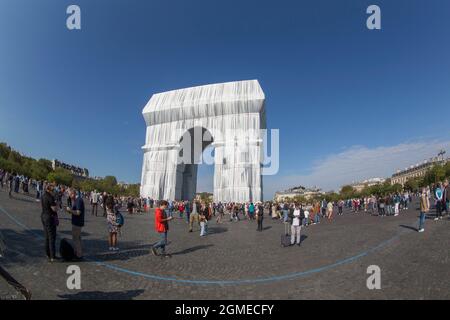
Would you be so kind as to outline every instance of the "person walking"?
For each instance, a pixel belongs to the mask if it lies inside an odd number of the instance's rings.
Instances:
[[[379,201],[379,216],[384,217],[385,215],[385,202],[384,198],[380,198]]]
[[[401,199],[399,195],[397,193],[394,197],[394,216],[398,216],[399,214],[400,201]]]
[[[36,185],[36,202],[42,201],[41,200],[42,195],[44,188],[43,181],[38,181]]]
[[[442,211],[445,211],[445,214],[448,215],[450,198],[449,193],[450,189],[449,182],[448,180],[445,180],[442,189],[443,193],[442,200]]]
[[[241,206],[237,203],[233,203],[232,206],[232,217],[236,222],[239,221],[240,221],[239,214]]]
[[[103,217],[106,217],[107,215],[106,208],[106,204],[108,199],[108,195],[107,192],[103,192],[102,200],[103,212]]]
[[[14,179],[14,174],[8,174],[7,177],[6,181],[7,185],[8,194],[9,198],[12,198],[12,194]]]
[[[174,218],[172,217],[167,217],[166,212],[168,205],[167,201],[163,200],[159,202],[159,207],[155,211],[155,230],[159,235],[160,241],[155,244],[151,247],[151,250],[154,255],[160,255],[166,257],[171,257],[171,255],[166,253],[165,248],[167,244],[167,236],[169,228],[168,222]],[[161,249],[161,254],[157,253],[159,248]]]
[[[174,208],[174,203],[171,199],[169,202],[168,200],[168,206],[166,210],[167,211],[166,214],[170,217],[174,216],[173,215],[173,213],[175,206]]]
[[[185,209],[184,202],[181,201],[178,205],[179,217],[181,220],[183,217],[183,213],[184,215]]]
[[[76,190],[72,189],[69,192],[69,196],[72,200],[71,202],[72,206],[65,209],[71,215],[72,225],[72,237],[75,251],[76,259],[81,260],[83,259],[81,233],[84,226],[85,209],[84,204],[82,197],[77,194]]]
[[[435,191],[435,195],[436,211],[436,216],[434,220],[436,221],[442,219],[442,207],[443,193],[442,188],[440,183],[439,183]]]
[[[343,210],[344,202],[343,200],[339,200],[338,205],[338,214],[339,216],[343,214]]]
[[[333,202],[331,201],[330,200],[327,204],[327,216],[328,220],[332,220],[333,218]]]
[[[186,201],[184,205],[186,216],[186,221],[189,225],[190,220],[191,208],[190,202],[188,201]]]
[[[192,212],[190,213],[189,222],[189,232],[193,232],[193,228],[194,222],[198,224],[199,222],[199,205],[197,201],[194,201],[192,205]]]
[[[207,232],[207,225],[209,214],[208,210],[208,206],[203,203],[202,203],[200,207],[200,211],[199,215],[200,221],[200,235],[201,237],[206,236]]]
[[[56,253],[56,230],[59,223],[57,213],[57,206],[56,201],[52,193],[54,188],[52,184],[47,184],[45,191],[42,197],[41,206],[42,204],[41,220],[43,227],[45,238],[45,251],[48,258],[49,262],[53,262],[57,260]]]
[[[221,202],[219,202],[217,206],[217,209],[216,209],[218,213],[216,220],[216,222],[217,224],[221,224],[224,216],[224,208]]]
[[[283,222],[286,223],[288,222],[289,216],[288,218],[289,214],[289,207],[287,203],[285,202],[282,206]]]
[[[132,198],[133,197],[128,197],[127,200],[127,211],[129,215],[133,214],[134,210],[134,202]]]
[[[271,216],[272,220],[279,218],[277,212],[277,205],[274,201],[274,203],[272,203],[271,208]]]
[[[251,202],[248,207],[248,213],[250,220],[256,219],[255,218],[255,205]]]
[[[323,218],[327,216],[327,203],[326,199],[323,199],[321,203],[321,214]]]
[[[20,183],[20,179],[19,174],[16,174],[14,178],[14,193],[19,193]]]
[[[320,223],[320,203],[318,202],[317,201],[313,207],[314,217],[313,224],[316,224]]]
[[[4,183],[3,182],[3,180],[5,175],[5,171],[4,169],[0,169],[0,185],[3,190]]]
[[[427,192],[426,188],[423,188],[422,191],[420,199],[420,214],[418,232],[423,232],[424,230],[424,226],[426,215],[429,212],[430,206],[429,198]]]

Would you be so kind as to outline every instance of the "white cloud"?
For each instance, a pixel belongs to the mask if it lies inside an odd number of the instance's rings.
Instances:
[[[450,141],[430,140],[432,141],[420,141],[407,143],[391,146],[382,146],[374,148],[370,148],[363,146],[354,146],[340,153],[327,155],[326,157],[315,162],[310,173],[306,175],[274,176],[268,176],[264,177],[264,199],[271,199],[276,191],[299,185],[320,187],[324,190],[338,190],[342,185],[362,180],[373,177],[390,177],[397,169],[401,169],[417,163],[436,155],[440,149],[450,150]]]

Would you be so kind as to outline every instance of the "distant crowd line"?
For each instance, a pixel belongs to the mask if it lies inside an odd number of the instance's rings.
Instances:
[[[46,238],[45,244],[47,257],[52,262],[56,259],[56,229],[59,224],[58,211],[63,210],[72,216],[72,237],[75,261],[83,259],[81,239],[81,230],[85,222],[85,200],[91,207],[91,214],[97,216],[99,211],[107,222],[109,251],[118,251],[117,238],[124,224],[124,218],[121,212],[124,208],[128,214],[139,214],[154,208],[155,229],[160,239],[152,248],[153,254],[165,257],[171,257],[165,250],[170,221],[177,215],[187,223],[189,232],[193,232],[195,226],[199,226],[201,238],[208,234],[208,225],[213,218],[218,225],[225,221],[236,222],[243,220],[257,221],[256,231],[262,232],[265,213],[272,219],[282,221],[285,226],[285,233],[282,237],[282,246],[301,245],[301,228],[320,223],[322,219],[333,221],[335,214],[342,215],[346,212],[360,213],[365,212],[382,217],[389,216],[398,216],[402,210],[406,210],[415,197],[420,204],[419,232],[423,232],[425,218],[433,203],[436,211],[435,220],[441,220],[444,212],[448,215],[449,205],[449,185],[448,181],[424,188],[419,192],[394,193],[382,196],[373,196],[343,199],[337,201],[313,200],[303,203],[289,200],[278,202],[273,201],[240,203],[234,202],[224,203],[201,200],[185,201],[156,200],[149,197],[126,197],[96,191],[86,192],[44,181],[38,181],[0,169],[0,185],[3,190],[5,185],[10,196],[20,192],[32,196],[30,192],[35,192],[36,201],[41,202],[42,209],[41,218]],[[63,198],[67,200],[63,205]]]

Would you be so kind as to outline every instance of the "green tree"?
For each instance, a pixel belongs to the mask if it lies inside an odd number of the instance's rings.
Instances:
[[[390,189],[389,191],[394,193],[398,193],[402,191],[403,190],[403,186],[402,185],[397,183],[398,184],[395,184],[391,186],[390,185]]]
[[[51,169],[49,170],[47,166],[46,166],[40,161],[34,161],[31,165],[31,177],[38,180],[45,180],[48,175],[52,170]]]
[[[302,204],[307,202],[305,197],[300,195],[297,195],[292,198],[289,200]]]
[[[366,192],[370,195],[382,196],[385,191],[385,187],[384,186],[380,184],[378,184],[368,187],[368,192]]]
[[[348,199],[356,197],[356,191],[353,187],[349,185],[346,185],[342,187],[340,193],[340,197],[344,199]]]
[[[326,201],[328,202],[332,201],[330,202],[338,201],[341,197],[342,196],[334,192],[329,192],[331,193],[327,193],[325,196]]]
[[[45,168],[48,172],[53,171],[52,164],[50,160],[44,159],[42,158],[37,161],[37,162],[40,167]]]
[[[56,168],[56,170],[48,174],[47,179],[49,181],[68,186],[72,186],[73,176],[70,171],[66,170],[62,168]]]
[[[445,172],[445,176],[446,178],[450,178],[450,161],[449,161],[444,165],[443,169],[444,167]]]
[[[24,158],[23,165],[22,163],[21,170],[21,174],[22,174],[28,177],[31,177],[32,171],[32,167],[34,160],[30,158]]]
[[[8,159],[9,155],[11,151],[11,148],[5,143],[0,143],[0,156],[1,158]]]
[[[349,193],[353,193],[355,191],[353,187],[349,185],[346,185],[342,187],[341,192],[341,193],[345,194]]]
[[[409,179],[404,185],[404,189],[410,191],[417,191],[419,188],[419,180],[421,179],[416,178],[414,179]]]
[[[446,173],[446,171],[443,166],[439,165],[436,165],[429,169],[425,175],[425,181],[429,184],[433,184],[441,181],[445,179]]]
[[[126,194],[130,196],[137,197],[140,195],[140,184],[132,184],[127,187],[129,188],[126,188]]]
[[[10,172],[19,172],[21,169],[20,165],[17,163],[1,158],[0,159],[0,168]]]
[[[75,189],[80,190],[82,189],[82,185],[80,180],[75,178],[72,181],[71,187]],[[89,190],[84,190],[87,191],[91,191]]]
[[[105,191],[113,194],[118,193],[119,189],[120,189],[117,184],[117,179],[113,176],[107,176],[100,180],[99,183],[99,188],[101,191]]]
[[[8,159],[9,161],[17,163],[21,165],[23,162],[23,158],[17,151],[11,150],[11,151],[8,156]]]

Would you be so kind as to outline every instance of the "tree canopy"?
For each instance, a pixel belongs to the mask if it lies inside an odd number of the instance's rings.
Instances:
[[[73,187],[85,191],[91,191],[96,190],[100,192],[107,192],[113,194],[139,197],[140,188],[140,184],[120,185],[118,183],[116,177],[112,176],[107,176],[101,179],[82,178],[75,176],[68,170],[61,168],[57,168],[53,170],[51,161],[43,158],[37,160],[20,154],[5,143],[0,143],[0,168],[7,170],[7,171],[23,175],[36,180],[45,180]]]

